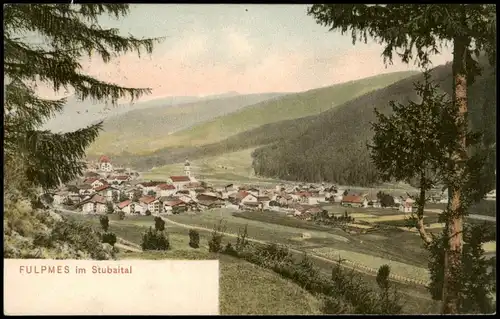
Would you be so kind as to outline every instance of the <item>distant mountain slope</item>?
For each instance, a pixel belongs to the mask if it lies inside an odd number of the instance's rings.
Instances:
[[[263,145],[267,146],[257,149],[254,155],[254,168],[259,175],[294,180],[324,180],[353,185],[367,185],[378,181],[378,177],[371,164],[365,145],[372,135],[369,122],[375,120],[373,109],[376,107],[384,113],[390,112],[389,101],[394,100],[403,102],[416,97],[413,88],[413,83],[423,78],[418,74],[379,90],[364,95],[335,108],[317,115],[267,124],[235,135],[223,141],[197,147],[165,148],[147,156],[127,156],[115,158],[119,162],[143,170],[183,161],[187,158],[192,159],[218,155]],[[482,75],[470,89],[470,120],[475,128],[484,129],[489,141],[496,141],[496,75],[494,69],[486,68]],[[451,64],[434,68],[433,77],[448,94],[451,88]]]
[[[163,147],[196,146],[208,144],[220,141],[235,134],[266,124],[320,113],[363,94],[386,86],[417,73],[413,71],[384,74],[323,88],[316,89],[300,93],[288,94],[272,100],[261,102],[225,116],[221,116],[207,122],[199,124],[186,130],[182,130],[168,136],[164,135],[161,139],[154,142],[158,149]],[[128,150],[133,153],[139,150]]]
[[[386,114],[390,111],[389,101],[394,100],[403,103],[416,97],[413,89],[412,82],[417,79],[423,79],[419,76],[403,80],[388,87],[371,93],[350,101],[315,118],[305,119],[310,123],[304,131],[281,139],[280,141],[256,150],[253,155],[253,166],[258,175],[294,180],[311,181],[330,181],[350,185],[368,185],[378,181],[378,175],[371,162],[366,144],[374,135],[369,122],[376,120],[373,110],[375,107]],[[496,69],[485,66],[483,73],[469,89],[469,118],[473,129],[485,131],[487,140],[496,142]],[[443,90],[450,94],[452,86],[451,64],[434,69],[433,75]],[[488,169],[493,177],[493,170],[495,165],[493,161]]]
[[[63,131],[61,132],[73,131],[99,121],[103,120],[134,110],[162,106],[166,107],[183,103],[191,103],[205,98],[191,96],[175,96],[131,103],[122,103],[115,107],[110,107],[108,111],[104,112],[106,105],[103,103],[98,103],[90,101],[79,101],[73,96],[69,96],[62,113],[58,114],[47,122],[43,128],[56,132]]]
[[[88,150],[88,154],[98,154],[102,153],[117,154],[127,151],[133,153],[139,153],[150,152],[163,147],[163,142],[171,133],[191,126],[238,110],[244,107],[280,96],[283,93],[271,93],[240,95],[230,92],[225,94],[211,98],[201,98],[194,102],[175,105],[165,105],[139,109],[108,118],[104,123],[104,130]]]

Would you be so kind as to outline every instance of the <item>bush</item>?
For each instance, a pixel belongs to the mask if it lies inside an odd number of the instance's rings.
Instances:
[[[100,216],[99,220],[100,222],[100,224],[104,232],[107,232],[109,229],[109,220],[108,216]]]
[[[155,230],[158,231],[164,231],[165,229],[165,221],[160,217],[156,216],[154,219],[155,223]]]
[[[240,230],[239,229],[237,238],[236,247],[236,251],[241,251],[246,248],[248,244],[248,239],[247,241],[248,235],[247,226],[246,224],[244,228],[242,231]]]
[[[117,238],[115,234],[110,232],[105,232],[107,233],[102,234],[102,243],[107,243],[111,245],[112,246],[114,246],[117,241]]]
[[[124,220],[125,218],[125,214],[124,212],[120,210],[120,211],[117,212],[117,215],[120,220]]]
[[[151,214],[150,210],[146,210],[145,215],[147,216],[151,216],[152,212]]]
[[[142,246],[143,251],[150,250],[170,250],[170,245],[168,237],[165,233],[166,232],[154,230],[151,226],[143,235]]]
[[[228,242],[225,247],[223,251],[223,253],[228,255],[236,257],[238,256],[238,252],[235,250],[231,244],[231,243]]]
[[[193,248],[199,248],[200,237],[199,232],[193,229],[190,229],[189,232],[189,237],[190,239],[189,246]]]
[[[220,225],[215,225],[213,230],[211,239],[209,242],[209,252],[212,252],[217,253],[221,252],[223,247],[222,246],[223,232],[225,232],[226,227],[222,220],[221,220],[219,224]]]
[[[114,212],[114,206],[112,202],[107,202],[106,205],[106,210],[107,214],[113,214]]]

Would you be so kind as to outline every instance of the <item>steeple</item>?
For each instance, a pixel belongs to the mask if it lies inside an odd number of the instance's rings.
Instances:
[[[190,163],[186,158],[186,161],[184,167],[184,172],[185,176],[186,176],[190,177],[191,175],[190,167]]]

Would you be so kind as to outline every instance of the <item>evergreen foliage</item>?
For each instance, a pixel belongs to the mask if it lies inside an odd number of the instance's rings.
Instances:
[[[65,4],[5,4],[4,9],[4,76],[5,80],[4,127],[5,134],[4,145],[5,163],[11,168],[10,162],[15,161],[18,175],[22,175],[28,185],[47,189],[56,187],[81,175],[85,165],[83,161],[85,150],[94,140],[101,129],[101,122],[69,133],[54,133],[39,129],[44,122],[62,110],[66,102],[66,98],[54,100],[40,98],[36,91],[36,82],[46,84],[55,91],[72,89],[79,100],[91,99],[116,104],[119,98],[129,97],[133,100],[151,92],[146,88],[128,88],[98,80],[82,72],[81,57],[99,55],[106,64],[114,56],[135,50],[139,55],[144,51],[151,53],[155,42],[161,39],[137,39],[132,36],[122,37],[116,29],[105,29],[98,24],[98,17],[104,13],[119,19],[129,13],[129,6],[121,4],[83,4],[79,5]],[[14,176],[7,173],[3,180],[11,182]],[[35,35],[36,41],[29,41],[27,34]]]

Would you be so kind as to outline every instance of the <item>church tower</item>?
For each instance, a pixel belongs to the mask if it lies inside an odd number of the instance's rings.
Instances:
[[[188,160],[186,160],[184,167],[184,175],[190,177],[191,177],[191,175],[190,164]]]

